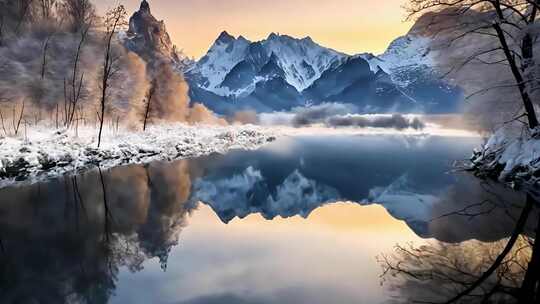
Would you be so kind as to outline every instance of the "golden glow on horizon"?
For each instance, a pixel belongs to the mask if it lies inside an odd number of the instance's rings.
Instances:
[[[173,42],[189,56],[199,57],[204,55],[221,31],[225,30],[235,36],[241,35],[253,41],[264,39],[272,32],[298,37],[311,36],[318,44],[351,54],[365,52],[382,53],[392,40],[407,32],[411,26],[411,22],[404,22],[405,13],[402,7],[404,0],[386,0],[382,1],[368,0],[281,0],[265,1],[243,0],[184,0],[180,1],[166,0],[147,0],[150,4],[153,15],[160,20],[164,20]],[[139,8],[140,0],[94,0],[100,13],[118,3],[124,4],[130,14]]]
[[[398,220],[392,217],[384,207],[375,204],[363,206],[353,202],[339,202],[322,206],[314,210],[309,216],[307,220],[299,216],[295,216],[291,218],[285,218],[277,217],[271,221],[265,219],[259,214],[251,214],[243,219],[236,218],[231,221],[230,225],[241,225],[241,226],[253,224],[255,226],[278,226],[285,227],[301,225],[302,226],[307,225],[315,230],[332,230],[338,233],[348,232],[353,233],[363,232],[364,233],[375,233],[381,236],[391,236],[391,238],[404,238],[408,241],[417,239],[418,238],[407,225],[404,221]],[[215,217],[216,215],[209,209],[210,214]]]

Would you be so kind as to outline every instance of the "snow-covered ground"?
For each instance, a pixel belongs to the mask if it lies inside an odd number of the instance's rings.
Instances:
[[[484,146],[480,149],[474,152],[471,170],[475,172],[478,176],[495,178],[503,182],[536,185],[540,182],[540,129],[536,129],[532,131],[525,130],[520,126],[507,126],[500,129],[491,136]]]
[[[117,132],[106,130],[102,139],[101,147],[97,149],[97,133],[95,128],[80,128],[76,135],[74,131],[54,130],[46,126],[42,126],[28,129],[26,136],[22,134],[17,137],[0,137],[0,188],[20,182],[34,182],[67,173],[75,173],[98,165],[102,168],[107,168],[123,164],[134,163],[144,163],[156,160],[169,160],[192,157],[214,153],[224,153],[232,149],[255,149],[275,139],[275,135],[269,129],[255,126],[189,126],[182,124],[171,124],[150,127],[144,132],[135,132],[121,129]]]

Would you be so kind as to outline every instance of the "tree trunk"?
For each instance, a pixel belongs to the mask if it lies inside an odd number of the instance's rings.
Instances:
[[[102,90],[102,97],[100,103],[100,116],[98,117],[100,122],[98,136],[98,142],[97,147],[99,148],[101,143],[101,139],[103,127],[105,111],[105,107],[106,91],[107,80],[104,80],[103,83],[104,83],[104,87]]]
[[[529,126],[531,129],[538,126],[538,122],[532,101],[526,89],[523,76],[522,75],[520,69],[519,69],[507,43],[506,38],[504,32],[498,23],[494,23],[493,26],[496,32],[502,48],[504,52],[506,58],[510,66],[511,71],[516,81],[522,100],[526,113],[528,120]],[[524,42],[525,51],[528,55],[530,60],[532,60],[532,39],[530,35],[526,35],[523,42]],[[528,39],[531,39],[530,46],[529,48],[528,43]]]
[[[149,115],[150,111],[151,101],[155,91],[156,82],[154,80],[151,85],[151,87],[148,93],[144,119],[143,124],[143,131],[145,131],[146,130],[147,122]]]
[[[460,292],[460,293],[444,303],[446,304],[455,303],[462,298],[467,295],[468,295],[476,289],[480,287],[482,283],[495,273],[497,269],[503,262],[506,257],[511,251],[519,237],[524,229],[530,214],[533,208],[533,201],[528,199],[527,199],[524,207],[517,221],[513,231],[506,245],[502,251],[497,257],[490,267],[474,282],[469,285],[466,289]]]
[[[111,62],[110,61],[111,44],[112,34],[110,34],[108,41],[105,57],[104,65],[103,70],[102,87],[102,91],[100,103],[100,124],[98,136],[98,143],[97,147],[99,148],[100,146],[103,127],[105,116],[104,118],[105,112],[105,106],[106,102],[107,94],[108,83],[111,71],[110,66]]]
[[[526,273],[519,292],[519,304],[534,303],[538,303],[540,300],[540,296],[538,293],[540,277],[540,216],[537,222],[537,227],[535,233],[535,239],[531,259],[528,265]],[[527,194],[527,200],[532,203],[534,200],[530,194]]]

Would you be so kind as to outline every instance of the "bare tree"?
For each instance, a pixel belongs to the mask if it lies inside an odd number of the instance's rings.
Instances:
[[[119,57],[113,54],[112,45],[113,39],[119,29],[127,24],[125,20],[127,15],[124,5],[121,5],[107,12],[105,19],[105,50],[101,82],[101,88],[100,109],[98,115],[99,122],[98,145],[100,148],[104,119],[105,121],[105,112],[108,96],[108,87],[109,89],[111,79],[117,71],[117,67],[116,67]]]
[[[49,32],[44,42],[43,41],[42,54],[42,61],[40,74],[41,76],[42,81],[43,80],[45,76],[47,61],[47,52],[49,48],[50,41],[55,33],[55,31],[50,31],[52,32]]]
[[[43,20],[48,20],[52,18],[53,17],[56,4],[56,0],[39,0],[39,3],[41,12],[41,16]]]
[[[16,108],[14,105],[12,112],[12,127],[15,135],[18,135],[19,128],[24,116],[25,106],[25,100],[23,99],[20,111],[18,115],[16,114]]]
[[[15,33],[19,33],[20,29],[24,22],[30,19],[31,17],[31,9],[33,0],[17,0],[17,4],[16,25],[14,31]]]
[[[509,86],[517,87],[528,122],[529,129],[539,126],[531,95],[538,81],[531,72],[534,65],[534,43],[538,36],[532,28],[537,24],[537,15],[540,1],[534,0],[411,0],[408,8],[410,19],[429,13],[435,16],[431,25],[435,25],[437,21],[436,17],[451,16],[459,21],[447,27],[441,25],[435,34],[438,35],[443,32],[450,34],[449,44],[453,43],[458,40],[470,36],[481,36],[494,38],[498,45],[493,48],[479,51],[467,58],[449,71],[451,73],[474,61],[489,64],[505,64],[512,75],[515,82]],[[485,55],[500,54],[502,60],[490,61],[486,60]]]
[[[67,112],[65,124],[67,128],[73,123],[74,117],[80,100],[82,96],[84,75],[85,72],[79,73],[79,64],[82,48],[86,40],[90,27],[88,24],[80,33],[80,39],[74,56],[74,60],[71,78],[70,84],[70,88],[71,94],[69,94],[69,105],[67,108]]]
[[[0,46],[4,45],[3,44],[4,37],[5,25],[5,18],[3,14],[0,14]],[[2,9],[2,7],[0,4],[0,9]]]
[[[7,131],[4,123],[4,119],[1,109],[0,110],[0,124],[4,133],[5,136],[8,136],[8,132]]]
[[[146,102],[144,118],[143,123],[143,131],[147,130],[146,129],[147,123],[149,116],[151,108],[151,103],[156,89],[157,83],[155,79],[154,79],[148,92],[146,98]]]
[[[68,17],[71,24],[71,31],[76,32],[82,31],[90,25],[95,17],[95,9],[90,0],[63,0],[62,6],[64,14]]]

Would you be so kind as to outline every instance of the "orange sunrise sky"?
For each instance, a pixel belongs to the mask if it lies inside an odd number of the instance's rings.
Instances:
[[[173,42],[189,56],[199,58],[205,53],[221,31],[225,30],[235,36],[241,35],[253,41],[264,39],[269,33],[274,32],[300,38],[310,36],[321,45],[351,54],[363,52],[382,53],[392,40],[407,32],[411,26],[411,22],[404,22],[405,12],[403,8],[404,0],[269,0],[265,1],[253,0],[148,0],[153,14],[158,20],[164,20]],[[140,0],[94,0],[100,14],[117,4],[125,5],[130,15],[139,7]]]

